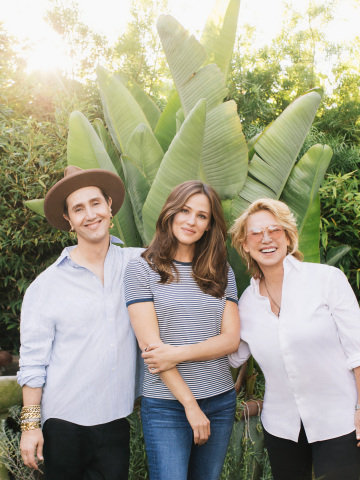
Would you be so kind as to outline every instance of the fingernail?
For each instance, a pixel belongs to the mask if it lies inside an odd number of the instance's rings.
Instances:
[[[146,352],[148,347],[146,347],[144,351]]]

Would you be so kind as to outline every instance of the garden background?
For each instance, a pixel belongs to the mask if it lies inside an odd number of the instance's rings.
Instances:
[[[24,200],[43,197],[47,190],[61,175],[66,163],[67,132],[70,113],[79,109],[91,122],[96,118],[104,118],[95,73],[96,66],[99,62],[113,72],[120,71],[127,74],[144,89],[162,110],[174,87],[155,25],[157,17],[168,10],[167,0],[142,0],[133,2],[130,9],[131,19],[122,35],[113,44],[83,23],[79,6],[72,2],[51,2],[46,20],[63,39],[72,60],[71,71],[28,71],[24,55],[25,46],[6,32],[4,25],[0,24],[0,186],[1,192],[0,259],[0,348],[16,353],[19,347],[18,328],[22,297],[29,283],[54,260],[64,246],[71,243],[67,235],[54,230],[43,220],[24,206]],[[293,100],[314,87],[323,87],[324,93],[321,104],[299,157],[315,143],[329,144],[333,150],[333,156],[321,189],[321,248],[325,257],[333,247],[345,244],[352,248],[339,262],[359,298],[359,240],[360,212],[359,200],[360,102],[360,39],[357,35],[352,41],[330,41],[324,32],[334,19],[340,1],[322,2],[308,1],[306,12],[300,13],[294,6],[285,8],[281,30],[269,44],[257,48],[257,33],[253,26],[245,25],[239,28],[227,81],[229,97],[236,101],[245,137],[251,138],[277,117]]]

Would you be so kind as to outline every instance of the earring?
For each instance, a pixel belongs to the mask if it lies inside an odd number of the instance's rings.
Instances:
[[[109,229],[110,229],[114,228],[113,217],[112,213],[110,217],[110,222]]]
[[[71,227],[70,231],[69,232],[70,237],[72,240],[76,240],[77,239],[77,235],[75,230],[74,227]]]

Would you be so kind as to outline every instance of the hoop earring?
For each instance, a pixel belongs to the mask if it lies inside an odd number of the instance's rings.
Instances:
[[[75,230],[74,227],[71,227],[70,231],[69,232],[70,237],[72,240],[76,240],[77,239],[77,235]]]
[[[110,229],[114,228],[113,217],[112,213],[110,217],[110,222],[109,229]]]

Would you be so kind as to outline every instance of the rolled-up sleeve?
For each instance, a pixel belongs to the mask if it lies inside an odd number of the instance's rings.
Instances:
[[[352,289],[345,275],[341,270],[334,268],[330,280],[331,284],[329,290],[330,293],[328,303],[330,310],[338,329],[340,341],[347,358],[346,364],[349,370],[360,366],[360,311],[358,302]]]
[[[251,354],[250,350],[247,343],[243,341],[241,341],[237,351],[229,355],[228,356],[229,362],[232,367],[236,368],[240,366],[246,362],[250,356]]]
[[[20,332],[21,341],[19,365],[20,369],[17,374],[17,381],[22,386],[26,385],[32,388],[42,387],[45,383],[46,379],[46,369],[49,363],[55,331],[55,327],[54,323],[49,315],[43,315],[42,303],[47,301],[43,296],[43,291],[39,277],[27,290],[23,301],[21,313]]]

